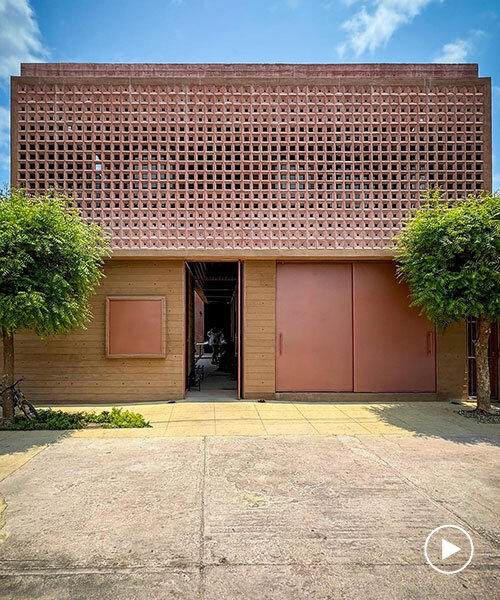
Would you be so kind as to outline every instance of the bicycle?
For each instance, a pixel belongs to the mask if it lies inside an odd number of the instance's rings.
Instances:
[[[0,392],[0,397],[6,392],[11,389],[13,390],[14,402],[14,410],[17,408],[23,412],[27,419],[38,419],[38,413],[34,406],[28,401],[22,391],[18,387],[20,382],[24,380],[24,377],[18,380],[13,384],[5,388]]]

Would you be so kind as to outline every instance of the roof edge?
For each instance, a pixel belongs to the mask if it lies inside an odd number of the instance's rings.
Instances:
[[[334,77],[401,78],[457,78],[478,77],[478,63],[452,64],[414,63],[297,64],[273,63],[164,63],[21,63],[20,68],[21,76],[32,77],[159,77],[194,78],[217,77],[292,78],[330,78]]]

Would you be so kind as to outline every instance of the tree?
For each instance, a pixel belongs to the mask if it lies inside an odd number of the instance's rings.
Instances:
[[[493,194],[483,194],[469,197],[461,201],[446,201],[439,190],[427,195],[428,205],[417,212],[405,225],[397,240],[398,275],[408,283],[413,300],[411,306],[419,306],[424,314],[439,327],[444,329],[453,322],[460,322],[471,316],[478,318],[478,333],[475,345],[477,372],[477,412],[482,413],[491,413],[488,348],[491,323],[496,322],[500,317],[500,196]]]
[[[108,253],[108,245],[102,229],[97,224],[87,224],[69,198],[56,194],[30,196],[26,191],[18,189],[7,189],[0,193],[0,328],[2,332],[4,361],[3,386],[11,386],[14,381],[14,333],[20,330],[30,330],[42,337],[68,332],[79,327],[84,327],[91,315],[88,303],[103,273],[101,268]],[[6,392],[3,396],[3,421],[11,424],[14,415],[13,395]]]

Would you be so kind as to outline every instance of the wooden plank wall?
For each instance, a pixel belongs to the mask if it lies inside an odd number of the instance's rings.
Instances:
[[[437,384],[438,399],[466,399],[468,391],[467,388],[467,368],[466,327],[465,323],[456,323],[449,326],[445,332],[437,331],[437,338],[436,356]]]
[[[163,261],[113,260],[106,263],[105,270],[106,275],[91,303],[94,316],[87,328],[67,335],[41,340],[32,334],[22,332],[15,336],[16,377],[27,377],[22,387],[29,399],[39,403],[103,403],[157,401],[182,398],[184,393],[184,261]],[[249,260],[244,262],[244,398],[275,398],[275,331],[276,261]],[[105,298],[110,295],[166,295],[166,341],[167,355],[165,359],[108,359],[105,355]],[[437,338],[437,391],[440,399],[461,398],[466,392],[466,362],[465,325],[453,325]]]
[[[244,366],[244,397],[249,399],[262,398],[274,398],[275,394],[275,309],[276,287],[276,261],[244,261],[244,325],[243,332],[244,354],[243,358]]]
[[[22,388],[28,398],[40,403],[94,402],[99,403],[151,401],[182,398],[184,390],[184,261],[141,261],[113,260],[106,263],[105,270],[106,275],[92,301],[93,318],[86,329],[67,335],[42,340],[29,333],[16,334],[15,345],[16,377],[27,377]],[[105,298],[109,295],[164,295],[166,299],[166,358],[147,359],[139,358],[111,359],[105,357]]]

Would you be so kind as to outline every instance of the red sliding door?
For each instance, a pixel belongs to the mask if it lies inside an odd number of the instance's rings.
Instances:
[[[426,318],[419,315],[418,308],[410,308],[409,292],[407,286],[396,279],[394,264],[390,262],[364,263],[353,263],[354,387],[354,392],[435,392],[435,337],[434,328]]]
[[[353,391],[352,304],[352,264],[326,263],[277,263],[276,330],[276,388],[277,392],[290,391]]]

